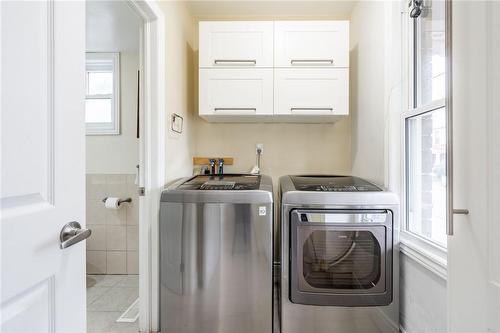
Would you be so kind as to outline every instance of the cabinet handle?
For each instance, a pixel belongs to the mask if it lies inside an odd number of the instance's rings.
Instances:
[[[256,108],[214,108],[214,112],[222,114],[236,114],[234,113],[241,114],[255,114],[257,110]]]
[[[218,60],[214,60],[214,64],[217,65],[231,65],[236,66],[240,64],[246,65],[250,65],[250,66],[254,65],[255,66],[257,62],[255,59],[248,60],[244,60],[226,59],[216,59]]]
[[[308,64],[308,63],[313,65],[328,64],[332,65],[334,64],[334,60],[332,59],[292,59],[291,61],[291,65]]]
[[[303,107],[299,108],[292,108],[290,109],[292,113],[301,114],[311,114],[312,112],[324,114],[330,114],[333,112],[333,108],[312,108]]]

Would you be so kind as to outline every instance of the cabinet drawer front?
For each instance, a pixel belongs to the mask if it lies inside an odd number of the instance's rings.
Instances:
[[[226,22],[199,22],[199,66],[207,68],[214,67],[273,67],[273,22],[237,22],[230,21]]]
[[[199,73],[200,77],[199,96],[199,115],[272,115],[273,111],[273,69],[200,69]]]
[[[349,67],[349,21],[284,21],[282,22],[275,22],[275,67]]]
[[[275,69],[275,81],[274,114],[303,115],[348,115],[349,88],[348,69],[344,68],[295,68],[291,69]]]

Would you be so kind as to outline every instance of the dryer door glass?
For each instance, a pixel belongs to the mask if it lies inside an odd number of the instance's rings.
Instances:
[[[381,266],[382,257],[380,244],[371,231],[332,230],[316,230],[309,233],[304,239],[302,246],[302,271],[303,279],[299,279],[299,289],[305,291],[312,288],[331,289],[370,289],[376,286],[380,280],[381,274]]]
[[[290,235],[290,300],[294,303],[303,304],[355,306],[388,305],[392,300],[392,212],[385,210],[295,210],[291,212]]]

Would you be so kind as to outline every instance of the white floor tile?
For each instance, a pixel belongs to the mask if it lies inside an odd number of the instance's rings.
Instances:
[[[111,333],[115,332],[126,333],[131,332],[135,333],[138,332],[138,321],[131,323],[117,323],[116,321],[123,313],[138,298],[138,275],[87,275],[87,333]]]

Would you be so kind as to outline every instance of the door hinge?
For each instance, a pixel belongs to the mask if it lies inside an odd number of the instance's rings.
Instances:
[[[145,187],[139,187],[138,190],[138,195],[141,196],[145,196]]]

